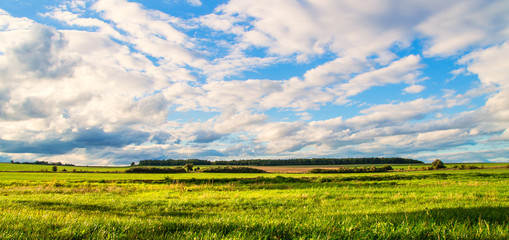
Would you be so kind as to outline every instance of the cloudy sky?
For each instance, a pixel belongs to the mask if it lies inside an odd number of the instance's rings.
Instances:
[[[172,0],[135,1],[119,0],[1,0],[0,5],[0,161],[57,161],[87,165],[117,165],[145,159],[177,158],[226,159],[319,157],[372,157],[397,156],[429,161],[439,158],[446,162],[509,162],[509,0],[364,0],[232,0],[228,1]]]

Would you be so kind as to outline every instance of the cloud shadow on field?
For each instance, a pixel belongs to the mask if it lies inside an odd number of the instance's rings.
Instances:
[[[367,214],[368,216],[396,224],[404,222],[414,222],[425,221],[441,225],[463,224],[472,225],[481,223],[498,224],[505,224],[509,219],[509,207],[493,207],[487,206],[485,207],[463,207],[443,208],[425,209],[423,210],[406,212],[406,211],[390,213]],[[366,217],[366,215],[364,214],[358,217]]]
[[[168,205],[161,202],[149,201],[144,201],[140,206],[130,206],[123,209],[113,206],[94,204],[63,202],[41,201],[21,200],[16,202],[26,207],[41,210],[49,210],[66,212],[79,211],[86,212],[87,215],[92,214],[101,213],[110,215],[114,215],[122,217],[177,217],[196,218],[205,215],[212,215],[207,213],[202,213],[183,210],[184,211],[168,210],[160,210],[160,208]],[[148,211],[145,209],[151,209]]]

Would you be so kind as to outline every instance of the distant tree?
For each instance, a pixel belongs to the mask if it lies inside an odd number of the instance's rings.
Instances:
[[[432,164],[433,168],[435,169],[446,168],[446,167],[443,162],[439,159],[437,159],[433,161]]]
[[[12,164],[14,164],[14,161],[12,160],[9,162]]]
[[[130,166],[135,166],[135,162],[132,162]]]
[[[57,172],[58,169],[56,165],[55,164],[52,168],[53,173],[54,172]]]
[[[185,170],[189,172],[193,171],[194,165],[193,163],[186,163],[184,166],[184,168],[187,169]]]

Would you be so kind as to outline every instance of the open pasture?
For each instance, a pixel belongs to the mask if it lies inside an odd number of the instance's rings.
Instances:
[[[399,172],[352,174],[228,174],[208,173],[162,174],[86,173],[32,173],[6,172],[0,173],[0,239],[161,239],[222,239],[360,239],[507,239],[509,235],[509,169],[480,169],[476,170]]]
[[[4,163],[0,163],[0,172],[9,171],[25,171],[29,172],[36,171],[44,171],[51,172],[53,165],[49,165],[27,164],[18,164]],[[125,167],[95,166],[57,166],[57,171],[61,171],[65,169],[68,172],[72,172],[73,170],[78,171],[102,172],[123,172],[130,167]]]
[[[377,167],[381,167],[386,164],[353,164],[349,165],[302,165],[280,166],[248,166],[254,168],[261,169],[270,173],[306,173],[310,170],[315,168],[332,169],[340,167],[346,167],[350,168],[355,167],[369,167],[373,166]],[[81,172],[79,171],[88,172],[96,172],[113,173],[124,172],[131,167],[127,166],[121,167],[103,166],[57,166],[57,171],[61,172],[65,169],[66,172]],[[51,172],[53,165],[22,164],[0,163],[0,172]],[[453,163],[444,165],[449,169],[451,169],[455,166],[460,167],[461,165],[468,166],[474,166],[480,168],[500,168],[509,167],[508,163]],[[430,166],[430,164],[389,164],[395,170],[408,170],[410,165],[411,170],[418,170],[423,167]],[[206,168],[216,167],[221,165],[198,165],[194,167]],[[153,167],[173,167],[171,166],[150,166]]]

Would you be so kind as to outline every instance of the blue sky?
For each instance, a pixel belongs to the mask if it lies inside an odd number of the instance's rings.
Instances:
[[[143,159],[180,158],[226,159],[324,157],[408,157],[429,162],[437,158],[447,162],[509,162],[509,60],[509,1],[398,1],[394,0],[358,1],[312,0],[249,1],[243,0],[217,1],[183,0],[141,1],[111,0],[55,0],[33,1],[3,0],[0,6],[0,161],[57,161],[87,165],[120,165]]]

